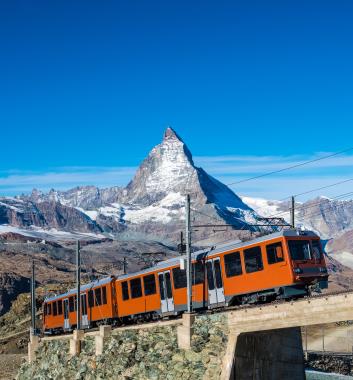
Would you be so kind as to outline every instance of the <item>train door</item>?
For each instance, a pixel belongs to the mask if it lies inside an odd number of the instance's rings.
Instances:
[[[84,329],[84,327],[88,327],[89,325],[87,311],[87,298],[85,293],[83,294],[81,294],[81,325]]]
[[[164,313],[170,312],[174,312],[174,301],[172,291],[172,287],[171,280],[170,271],[166,271],[164,272],[158,273],[159,283],[160,292],[161,304],[161,312]]]
[[[208,284],[209,305],[213,305],[225,302],[225,299],[223,285],[222,275],[221,271],[220,258],[215,258],[206,261],[207,280]]]
[[[64,321],[64,330],[68,330],[70,329],[69,312],[69,301],[68,299],[64,299],[63,301]]]

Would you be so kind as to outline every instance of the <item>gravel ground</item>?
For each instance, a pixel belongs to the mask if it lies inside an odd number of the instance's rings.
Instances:
[[[0,380],[10,380],[15,379],[15,377],[22,362],[23,364],[24,360],[24,355],[22,354],[3,354],[1,355],[0,356]]]

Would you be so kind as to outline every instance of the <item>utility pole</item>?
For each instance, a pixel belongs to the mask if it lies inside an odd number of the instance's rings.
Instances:
[[[77,295],[76,306],[77,326],[77,330],[81,330],[81,302],[80,298],[81,272],[81,268],[80,247],[80,242],[81,241],[77,240],[76,255],[76,279]]]
[[[181,255],[185,254],[186,250],[186,246],[184,242],[183,230],[182,232],[181,230],[180,235],[180,243],[178,245],[178,251],[180,255]]]
[[[123,274],[126,274],[127,272],[127,260],[125,256],[123,259]]]
[[[295,199],[293,195],[291,198],[291,207],[290,211],[291,223],[291,228],[295,229]]]
[[[35,271],[34,260],[32,257],[32,263],[31,270],[32,268],[31,283],[31,319],[32,335],[36,335],[36,306],[35,287]]]
[[[192,274],[191,251],[191,237],[190,214],[190,196],[188,193],[186,196],[185,212],[186,228],[185,234],[186,232],[186,247],[187,263],[186,267],[187,273],[187,312],[191,314],[192,308]]]

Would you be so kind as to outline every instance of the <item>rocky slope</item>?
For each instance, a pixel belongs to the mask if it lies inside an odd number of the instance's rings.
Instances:
[[[95,356],[94,343],[94,338],[86,336],[83,342],[83,350],[79,357],[68,357],[68,340],[54,340],[44,342],[39,348],[36,359],[32,364],[24,363],[18,373],[18,380],[34,378],[93,379],[165,379],[169,380],[183,378],[192,380],[205,379],[215,380],[220,378],[223,357],[225,352],[228,334],[228,328],[225,318],[220,314],[199,317],[195,320],[191,351],[179,349],[177,345],[176,326],[163,326],[146,329],[135,330],[115,330],[106,343],[104,355]]]
[[[24,277],[20,275],[9,271],[10,272],[0,272],[0,316],[6,311],[10,308],[12,301],[21,293],[28,292],[30,285],[28,278]]]
[[[75,230],[83,232],[90,232],[98,233],[103,230],[84,213],[74,208],[52,200],[37,202],[33,200],[8,197],[2,197],[0,200],[0,224],[26,228],[33,226],[45,228],[53,228],[66,231]]]
[[[59,243],[48,241],[44,244],[40,240],[15,234],[0,235],[0,316],[8,310],[14,299],[21,293],[29,291],[31,272],[31,259],[33,258],[35,262],[37,285],[51,285],[62,284],[67,289],[73,286],[75,279],[75,240],[66,240]],[[124,257],[128,258],[127,271],[132,272],[150,266],[154,263],[179,255],[173,250],[177,247],[170,247],[155,241],[121,240],[99,239],[95,240],[81,240],[82,274],[82,281],[87,282],[93,278],[113,274],[122,274]]]

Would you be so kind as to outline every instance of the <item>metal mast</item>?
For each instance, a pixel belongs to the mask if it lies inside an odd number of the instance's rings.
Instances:
[[[31,278],[31,320],[32,334],[35,335],[36,333],[36,306],[35,287],[35,271],[34,260],[32,257],[32,262],[31,269],[32,273]]]
[[[291,207],[290,211],[291,221],[291,228],[295,229],[295,199],[293,195],[291,198]]]
[[[81,273],[81,269],[80,248],[80,242],[78,239],[77,243],[76,252],[76,281],[77,293],[76,308],[77,326],[77,330],[81,330],[81,302],[80,297]]]
[[[188,193],[186,196],[185,212],[186,228],[186,247],[187,263],[186,267],[187,273],[187,312],[191,314],[192,308],[192,275],[191,252],[191,239],[190,216],[190,196]]]

